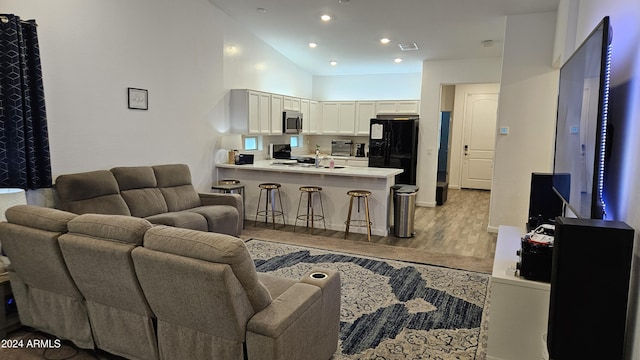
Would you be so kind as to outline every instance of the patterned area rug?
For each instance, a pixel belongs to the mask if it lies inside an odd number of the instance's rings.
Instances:
[[[483,274],[420,264],[366,257],[252,239],[246,244],[253,257],[258,271],[298,279],[313,267],[322,267],[340,270],[342,283],[341,324],[339,348],[333,359],[484,359],[486,355],[486,334],[488,310],[487,297],[490,276]]]

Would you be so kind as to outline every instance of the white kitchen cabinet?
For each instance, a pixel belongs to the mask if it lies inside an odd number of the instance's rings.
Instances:
[[[284,110],[299,111],[301,111],[301,99],[299,98],[289,97],[285,96],[284,99]]]
[[[284,97],[280,95],[271,94],[271,104],[270,127],[270,134],[275,135],[279,135],[283,133],[283,119],[284,101]]]
[[[420,102],[416,100],[413,100],[409,101],[398,101],[397,104],[397,109],[398,113],[407,114],[419,114],[420,110]]]
[[[376,101],[376,114],[419,114],[419,100],[391,100],[387,101]]]
[[[321,115],[319,103],[316,101],[305,99],[301,99],[301,107],[300,111],[303,116],[303,127],[302,134],[320,134],[320,129]]]
[[[310,100],[306,99],[300,99],[300,111],[302,115],[303,120],[302,125],[302,133],[305,134],[309,134],[310,132],[310,123],[311,119],[310,108]]]
[[[282,134],[282,111],[300,111],[303,115],[303,134],[349,135],[368,136],[370,119],[375,118],[377,114],[418,114],[420,101],[414,100],[355,101],[331,101],[321,102],[259,91],[243,89],[232,89],[231,94],[230,106],[231,122],[231,131],[235,133],[273,135]]]
[[[339,114],[340,114],[338,102],[321,102],[322,114],[322,134],[337,134],[338,130]]]
[[[322,130],[322,116],[323,118],[322,107],[318,101],[310,100],[309,104],[310,112],[310,117],[308,121],[309,127],[309,134],[320,134]],[[303,118],[303,125],[305,121]]]
[[[322,134],[351,135],[355,135],[355,102],[351,101],[349,102],[322,102]]]
[[[231,132],[243,134],[270,134],[270,129],[271,111],[270,113],[271,98],[270,94],[251,90],[241,89],[236,90],[231,90],[230,99]]]
[[[356,109],[355,102],[339,102],[339,109],[340,113],[339,118],[339,128],[338,130],[339,134],[351,135],[355,134],[356,114]]]
[[[357,101],[356,104],[356,122],[355,135],[369,135],[370,127],[370,119],[375,118],[376,116],[376,103],[373,101]]]
[[[270,129],[271,115],[270,111],[271,97],[269,93],[250,92],[249,96],[250,100],[250,104],[256,103],[258,104],[256,112],[251,110],[255,108],[255,105],[250,106],[250,120],[250,124],[259,124],[258,129],[254,125],[250,125],[250,133],[256,133],[269,134],[271,130]]]
[[[376,104],[376,113],[387,114],[397,113],[397,101],[377,101]]]

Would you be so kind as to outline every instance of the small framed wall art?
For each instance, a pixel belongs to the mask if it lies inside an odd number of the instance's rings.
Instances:
[[[144,110],[148,110],[148,90],[144,89],[134,88],[128,88],[128,108],[131,109]]]

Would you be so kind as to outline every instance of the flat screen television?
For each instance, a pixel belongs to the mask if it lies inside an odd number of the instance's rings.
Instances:
[[[555,191],[565,205],[565,216],[582,218],[605,219],[605,204],[603,198],[605,161],[606,161],[607,120],[611,53],[610,48],[612,34],[608,16],[602,20],[560,69],[559,89],[552,184]]]

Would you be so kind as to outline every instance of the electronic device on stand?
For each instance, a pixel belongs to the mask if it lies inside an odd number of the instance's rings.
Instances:
[[[516,268],[521,276],[529,280],[548,282],[551,280],[552,261],[554,238],[555,230],[555,226],[550,224],[542,224],[522,237],[521,240],[521,249],[516,252],[520,260],[516,263]]]

